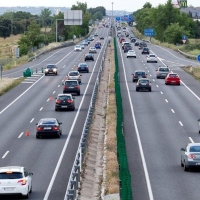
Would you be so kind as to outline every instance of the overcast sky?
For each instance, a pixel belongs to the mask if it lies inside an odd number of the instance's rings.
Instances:
[[[104,7],[108,10],[112,10],[112,1],[113,3],[113,10],[125,10],[129,12],[132,12],[137,10],[143,7],[143,6],[146,2],[150,2],[153,6],[154,7],[158,6],[160,4],[164,4],[168,1],[167,0],[163,1],[159,0],[150,0],[152,1],[144,0],[112,0],[114,1],[108,0],[78,0],[80,2],[87,3],[89,9],[90,7],[94,8],[98,6],[102,6]],[[57,7],[70,7],[74,4],[76,4],[77,0],[61,0],[56,1],[50,0],[9,0],[5,1],[1,0],[0,6],[4,7],[5,6],[34,6]],[[200,7],[200,1],[198,0],[188,0],[188,5],[191,5],[195,7]],[[176,0],[172,0],[172,2],[176,2]]]

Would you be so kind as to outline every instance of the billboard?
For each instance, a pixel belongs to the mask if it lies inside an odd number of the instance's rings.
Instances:
[[[64,12],[64,25],[82,25],[82,10],[68,10]]]

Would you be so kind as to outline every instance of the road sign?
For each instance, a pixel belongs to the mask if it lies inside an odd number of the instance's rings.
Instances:
[[[150,37],[155,36],[155,30],[153,29],[144,29],[144,35],[147,36],[152,36]]]
[[[120,21],[120,17],[116,17],[116,21]]]
[[[182,40],[186,40],[187,38],[184,34],[182,37]]]
[[[197,59],[200,63],[200,53],[197,57]]]
[[[121,16],[121,21],[124,21],[124,16]]]

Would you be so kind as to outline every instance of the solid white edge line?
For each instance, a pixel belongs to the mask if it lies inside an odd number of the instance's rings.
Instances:
[[[193,139],[190,137],[189,136],[189,140],[193,143],[194,143]]]
[[[136,120],[134,113],[133,104],[130,96],[130,92],[127,81],[126,72],[125,68],[122,54],[121,49],[118,42],[116,43],[118,43],[118,47],[119,47],[122,60],[122,64],[124,73],[125,81],[127,89],[129,101],[131,109],[132,117],[133,117],[133,121],[135,128],[137,138],[140,152],[142,161],[142,163],[145,175],[146,181],[149,197],[150,200],[154,200],[153,194],[152,190],[149,176],[147,167],[144,154],[141,141],[140,136],[137,125]]]
[[[101,52],[103,49],[102,47],[101,50],[100,50],[98,55],[96,59],[95,66],[94,64],[93,70],[89,79],[87,86],[83,95],[83,97],[78,108],[77,112],[72,125],[70,130],[66,141],[63,148],[60,156],[55,169],[50,182],[46,192],[43,200],[47,200],[51,191],[52,187],[54,182],[60,166],[65,153],[67,147],[72,133],[76,122],[80,111],[80,109],[82,105],[87,91],[90,84],[91,79],[94,73],[95,67],[96,69],[97,62],[101,53]],[[105,40],[104,43],[105,45]]]
[[[20,137],[25,133],[23,132],[18,136],[18,138],[22,138]]]
[[[3,160],[7,155],[9,152],[8,150],[2,157]]]

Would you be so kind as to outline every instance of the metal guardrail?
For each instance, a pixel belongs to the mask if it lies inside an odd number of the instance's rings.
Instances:
[[[106,49],[109,44],[109,40],[105,49],[104,48],[103,56],[101,61],[100,66],[97,77],[94,87],[91,99],[90,104],[86,118],[83,129],[78,149],[76,154],[75,159],[70,176],[64,200],[75,200],[77,197],[77,191],[79,188],[80,181],[81,177],[82,166],[84,161],[85,154],[86,152],[88,139],[90,126],[92,122],[92,119],[95,107],[96,99],[102,71],[104,63],[105,57]]]
[[[178,52],[188,58],[195,60],[197,59],[197,56],[191,55],[181,51],[182,50],[178,49]]]

